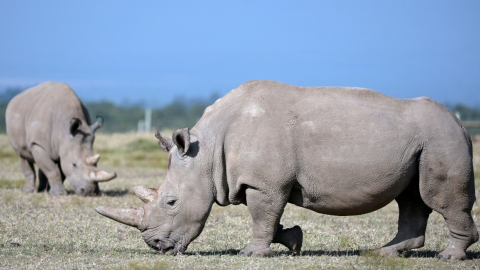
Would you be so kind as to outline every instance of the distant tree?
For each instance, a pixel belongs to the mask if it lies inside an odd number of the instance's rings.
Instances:
[[[23,91],[26,88],[15,87],[13,88],[8,88],[6,89],[2,92],[0,92],[0,104],[7,103],[14,97]]]
[[[144,113],[143,109],[139,106],[127,107],[121,107],[114,104],[114,103],[104,101],[102,102],[89,103],[85,104],[93,121],[97,115],[101,115],[105,120],[104,124],[100,130],[99,128],[99,132],[109,133],[116,132],[129,132],[137,130],[137,124],[138,120],[144,118]]]
[[[24,90],[24,88],[16,87],[12,88],[8,88],[1,92],[0,93],[0,133],[5,133],[6,131],[5,114],[7,105],[10,100]]]
[[[174,129],[187,126],[191,128],[196,124],[203,114],[205,108],[214,103],[221,95],[213,93],[207,98],[187,98],[177,97],[172,103],[160,108],[156,108],[152,110],[152,128],[175,130]],[[103,133],[124,132],[136,132],[138,127],[138,121],[145,119],[145,112],[143,106],[140,104],[123,103],[123,105],[119,105],[106,101],[85,103],[93,122],[96,115],[102,115],[105,121],[104,126],[98,131]],[[447,107],[455,113],[459,113],[462,121],[480,121],[480,107],[474,108],[462,104],[452,105],[447,104]],[[24,89],[19,88],[10,88],[0,93],[0,133],[6,133],[5,118],[5,112],[7,104],[12,98]],[[472,136],[480,132],[480,128],[468,128],[469,132]]]
[[[460,116],[462,121],[480,121],[480,109],[478,109],[472,108],[462,104],[456,104],[452,109],[452,110],[454,113],[458,113]]]

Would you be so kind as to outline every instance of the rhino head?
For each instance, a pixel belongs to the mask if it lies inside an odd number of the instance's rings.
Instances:
[[[91,125],[82,124],[81,119],[73,118],[70,122],[69,134],[61,139],[60,148],[60,164],[62,171],[67,178],[69,182],[74,188],[76,194],[84,196],[96,195],[100,195],[98,183],[111,180],[116,177],[116,174],[97,169],[97,163],[100,158],[99,154],[94,155],[93,150],[93,144],[95,137],[94,133],[103,124],[103,118],[97,115],[97,121]]]
[[[145,242],[152,248],[160,251],[165,254],[172,254],[183,253],[189,245],[202,231],[214,201],[213,197],[212,186],[204,183],[201,171],[205,169],[204,162],[198,162],[199,145],[195,136],[191,136],[187,127],[175,131],[172,140],[162,135],[157,131],[156,136],[159,140],[159,144],[165,152],[169,152],[169,164],[165,180],[159,189],[154,189],[138,186],[134,188],[135,194],[145,203],[141,208],[121,209],[116,209],[108,207],[97,207],[96,211],[102,215],[122,223],[139,229]]]

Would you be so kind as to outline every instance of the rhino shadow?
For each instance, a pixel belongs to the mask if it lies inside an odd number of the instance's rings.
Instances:
[[[234,256],[235,255],[239,255],[237,254],[241,251],[238,249],[227,249],[225,250],[218,250],[204,251],[186,252],[185,251],[184,255],[194,255],[209,256],[228,255]]]
[[[111,197],[120,197],[124,196],[129,193],[129,189],[126,189],[122,190],[106,190],[102,191],[102,195],[104,196]]]
[[[417,251],[408,251],[404,253],[404,257],[407,258],[411,258],[409,257],[416,258],[437,258],[438,254],[440,253],[439,251],[427,250],[419,250]],[[480,259],[480,252],[478,251],[466,251],[466,260]]]
[[[372,250],[365,249],[365,250],[356,249],[354,250],[340,250],[336,251],[314,250],[305,250],[301,252],[301,256],[331,256],[335,257],[356,256],[366,256],[363,254]],[[238,249],[225,249],[227,250],[204,251],[189,252],[185,252],[184,255],[195,255],[208,256],[229,255],[233,256],[237,255],[241,251]],[[439,251],[427,250],[420,250],[416,251],[410,251],[404,252],[402,256],[405,258],[437,258]],[[480,259],[480,252],[467,251],[467,260]],[[274,252],[272,257],[277,257],[288,256],[292,254],[287,251],[282,251],[278,252]]]
[[[366,249],[362,250],[355,249],[357,250],[344,250],[334,251],[312,250],[305,250],[301,252],[302,256],[333,256],[337,257],[346,256],[365,256],[365,253],[375,250],[370,250]],[[440,252],[432,250],[417,250],[413,251],[407,251],[400,255],[399,256],[406,258],[437,258]],[[466,251],[467,260],[480,259],[480,252]],[[290,254],[287,252],[283,252],[281,253]]]
[[[124,196],[129,193],[129,190],[127,189],[123,190],[108,190],[102,191],[102,196],[113,197],[120,197]],[[66,190],[68,196],[72,195],[76,195],[74,190]],[[39,193],[44,192],[48,192],[49,188],[48,187],[37,191]]]

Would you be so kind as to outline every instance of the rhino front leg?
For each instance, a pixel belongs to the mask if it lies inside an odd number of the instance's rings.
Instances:
[[[31,149],[34,159],[37,164],[39,168],[48,179],[49,185],[50,183],[50,187],[49,194],[56,196],[66,195],[67,193],[63,185],[60,171],[58,167],[50,158],[44,150],[44,149],[37,145],[34,145]]]
[[[21,157],[20,158],[20,165],[25,177],[25,185],[23,189],[23,192],[27,193],[31,193],[35,192],[36,189],[35,184],[36,176],[34,167],[33,162],[31,162]]]
[[[274,239],[280,219],[287,201],[287,198],[279,198],[279,196],[265,194],[257,189],[248,188],[246,191],[247,205],[253,221],[253,242],[247,247],[240,251],[239,255],[244,256],[267,257],[273,255],[270,246]]]

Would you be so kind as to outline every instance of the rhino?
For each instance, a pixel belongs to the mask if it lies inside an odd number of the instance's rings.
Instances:
[[[303,240],[303,233],[300,227],[284,228],[280,221],[285,205],[289,203],[320,213],[340,216],[365,214],[380,209],[395,199],[399,208],[398,231],[394,239],[376,251],[383,255],[423,247],[428,216],[434,210],[444,217],[450,233],[450,242],[447,248],[438,255],[440,259],[460,260],[466,258],[466,249],[478,240],[478,233],[471,214],[475,196],[471,138],[459,120],[445,107],[429,98],[396,99],[368,89],[345,87],[299,87],[273,81],[249,81],[231,91],[205,110],[203,116],[192,129],[182,128],[176,130],[171,139],[157,132],[156,136],[162,149],[169,153],[168,170],[163,184],[157,189],[140,186],[134,188],[136,194],[145,204],[140,208],[120,209],[101,206],[95,210],[104,216],[139,229],[144,240],[149,246],[166,254],[183,253],[189,244],[201,233],[213,204],[222,206],[246,204],[253,220],[253,242],[238,253],[244,256],[272,256],[271,243],[280,243],[296,254],[300,254]]]
[[[73,188],[76,194],[86,196],[100,194],[98,183],[108,181],[116,177],[116,173],[109,172],[97,169],[97,164],[101,155],[94,155],[93,146],[96,130],[103,125],[103,118],[99,115],[96,122],[92,124],[88,111],[73,90],[66,83],[58,83],[49,81],[28,89],[14,97],[7,106],[6,113],[6,130],[11,145],[20,158],[20,165],[26,180],[23,190],[26,193],[48,190],[51,195],[59,196],[68,194],[63,184],[66,177]],[[39,166],[38,175],[39,181],[38,190],[35,183],[36,177],[34,162]]]

